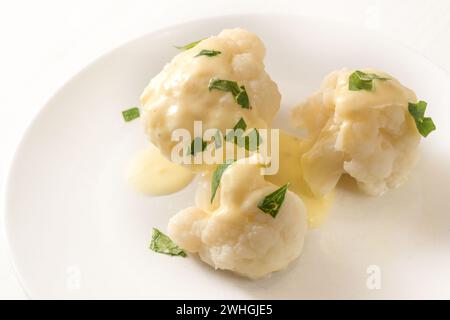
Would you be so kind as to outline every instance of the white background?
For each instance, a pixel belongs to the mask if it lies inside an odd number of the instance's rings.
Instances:
[[[81,68],[98,56],[130,39],[137,37],[155,29],[183,21],[209,16],[238,13],[271,12],[275,13],[286,12],[332,19],[354,23],[356,28],[368,28],[375,29],[417,51],[446,70],[450,72],[450,0],[348,0],[334,1],[316,0],[312,1],[264,0],[191,1],[179,0],[152,1],[148,0],[52,0],[28,1],[20,0],[8,1],[0,0],[0,185],[3,185],[14,150],[21,136],[35,114],[50,96],[69,78]],[[26,298],[15,277],[4,238],[3,218],[0,222],[0,299],[11,298]]]

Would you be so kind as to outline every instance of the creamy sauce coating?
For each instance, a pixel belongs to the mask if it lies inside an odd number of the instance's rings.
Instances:
[[[151,146],[136,153],[129,163],[126,174],[129,185],[135,190],[140,193],[150,195],[166,195],[174,193],[183,189],[191,182],[195,175],[194,173],[179,165],[171,162],[162,155],[157,148],[152,145]]]
[[[288,134],[280,130],[280,166],[277,174],[265,177],[266,180],[280,186],[290,182],[289,190],[297,194],[303,201],[307,209],[308,217],[308,222],[309,228],[316,228],[323,223],[332,205],[334,197],[334,190],[323,197],[313,195],[304,179],[301,164],[301,157],[309,148],[306,142],[297,137]]]
[[[316,228],[323,223],[332,204],[334,196],[334,191],[322,197],[315,196],[310,190],[304,179],[300,160],[302,156],[309,148],[306,142],[299,138],[280,131],[280,164],[278,173],[275,175],[265,176],[266,180],[274,184],[280,186],[290,182],[289,190],[301,197],[307,209],[308,215],[308,222],[309,228]],[[195,175],[187,169],[171,162],[161,155],[157,148],[152,145],[150,147],[140,151],[133,157],[129,164],[127,172],[127,178],[128,182],[133,189],[140,193],[150,195],[166,195],[174,193],[181,190],[190,184]]]

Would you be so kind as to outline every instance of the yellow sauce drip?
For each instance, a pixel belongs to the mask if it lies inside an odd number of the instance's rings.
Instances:
[[[280,162],[278,174],[265,177],[267,181],[280,186],[290,182],[289,190],[300,196],[305,204],[308,214],[308,224],[310,229],[319,227],[324,221],[328,212],[331,207],[334,196],[334,191],[323,197],[318,197],[313,194],[304,180],[300,161],[302,156],[308,149],[307,144],[299,138],[290,135],[280,130]]]
[[[160,151],[155,146],[151,146],[148,148],[140,151],[133,157],[128,166],[127,171],[127,179],[129,184],[138,192],[149,195],[166,195],[174,193],[183,189],[191,182],[195,175],[187,169],[177,164],[171,162],[161,155]]]

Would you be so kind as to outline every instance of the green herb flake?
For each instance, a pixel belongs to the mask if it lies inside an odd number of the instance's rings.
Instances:
[[[122,111],[122,113],[123,119],[127,122],[129,122],[135,119],[140,117],[140,112],[139,108],[135,107]]]
[[[349,80],[349,90],[352,91],[358,91],[362,90],[371,91],[373,88],[373,80],[382,80],[380,81],[390,80],[390,78],[382,77],[372,73],[365,73],[361,71],[357,70],[350,75]]]
[[[212,78],[209,83],[208,87],[209,91],[213,90],[214,89],[221,91],[227,92],[231,92],[233,96],[235,96],[240,93],[240,89],[236,81],[224,80]]]
[[[415,120],[416,126],[419,132],[423,137],[427,137],[432,131],[436,130],[436,127],[431,117],[425,117],[425,113],[427,106],[427,102],[423,101],[419,101],[418,103],[408,103],[408,110]]]
[[[244,119],[241,117],[234,127],[234,129],[232,130],[236,131],[240,129],[240,130],[245,131],[247,129],[247,125]]]
[[[274,218],[276,217],[284,201],[286,192],[288,188],[289,184],[288,182],[287,184],[274,191],[274,192],[268,195],[258,204],[258,208],[264,212],[265,213],[270,215]]]
[[[258,150],[262,142],[262,138],[259,133],[259,132],[255,127],[252,131],[242,138],[243,133],[247,130],[247,125],[244,119],[240,118],[241,119],[237,122],[232,131],[228,132],[228,133],[225,137],[226,141],[234,143],[240,147],[244,147],[247,151],[254,151]]]
[[[193,156],[195,156],[198,152],[202,152],[206,149],[207,145],[207,141],[206,143],[201,137],[196,137],[196,138],[192,140],[190,148],[188,148],[188,150],[187,154]]]
[[[244,138],[245,144],[244,146],[246,150],[251,151],[257,151],[262,142],[262,138],[259,133],[259,131],[255,128]]]
[[[220,52],[222,51],[210,50],[204,49],[200,51],[195,57],[203,56],[212,57],[216,56],[222,53]]]
[[[229,131],[225,138],[226,141],[230,142],[234,142],[234,143],[239,145],[238,142],[238,137],[240,138],[247,128],[247,125],[244,119],[241,117],[235,125],[232,131]]]
[[[213,90],[213,89],[226,92],[230,92],[233,96],[235,100],[242,108],[246,109],[250,109],[250,104],[248,95],[244,86],[239,86],[236,81],[218,79],[212,78],[209,83],[208,87],[209,91]]]
[[[217,167],[213,173],[212,177],[211,186],[211,203],[212,203],[215,197],[218,187],[219,187],[221,178],[226,169],[235,161],[231,159],[228,159],[222,164]]]
[[[200,42],[204,40],[205,39],[200,39],[202,40],[195,41],[183,46],[175,46],[175,48],[180,49],[178,50],[185,51],[191,49],[198,45]]]
[[[150,249],[156,252],[173,256],[187,257],[187,255],[183,249],[178,246],[166,235],[159,230],[153,227],[152,237],[150,245]]]
[[[242,106],[242,108],[247,109],[251,108],[250,107],[249,99],[248,95],[244,86],[242,86],[240,87],[241,91],[236,95],[235,99],[238,104]]]
[[[214,140],[215,148],[218,149],[222,147],[222,134],[220,130],[218,128],[214,136]]]

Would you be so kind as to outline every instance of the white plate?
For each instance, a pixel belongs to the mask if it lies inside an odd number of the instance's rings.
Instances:
[[[100,58],[68,82],[47,104],[34,121],[19,146],[10,172],[5,195],[6,228],[16,267],[26,291],[33,298],[306,298],[450,298],[450,107],[450,81],[447,75],[422,57],[365,29],[296,16],[276,15],[246,15],[213,18],[180,25],[146,35],[123,46]],[[151,229],[155,226],[165,230],[169,217],[179,210],[193,203],[193,185],[177,194],[161,197],[139,196],[127,186],[123,174],[125,164],[132,154],[146,143],[139,121],[124,124],[120,112],[125,108],[137,104],[139,95],[150,79],[177,53],[172,45],[187,43],[232,27],[245,27],[257,33],[265,42],[267,49],[267,70],[280,87],[283,97],[279,123],[286,115],[286,110],[318,88],[322,77],[330,71],[342,67],[359,68],[368,66],[386,70],[414,89],[420,98],[429,101],[429,111],[438,127],[421,145],[422,159],[405,186],[378,198],[370,198],[340,187],[328,220],[321,228],[308,234],[303,255],[287,269],[265,280],[250,281],[225,272],[217,272],[193,258],[173,258],[148,251]],[[374,270],[381,271],[381,289],[372,291],[366,284]]]

